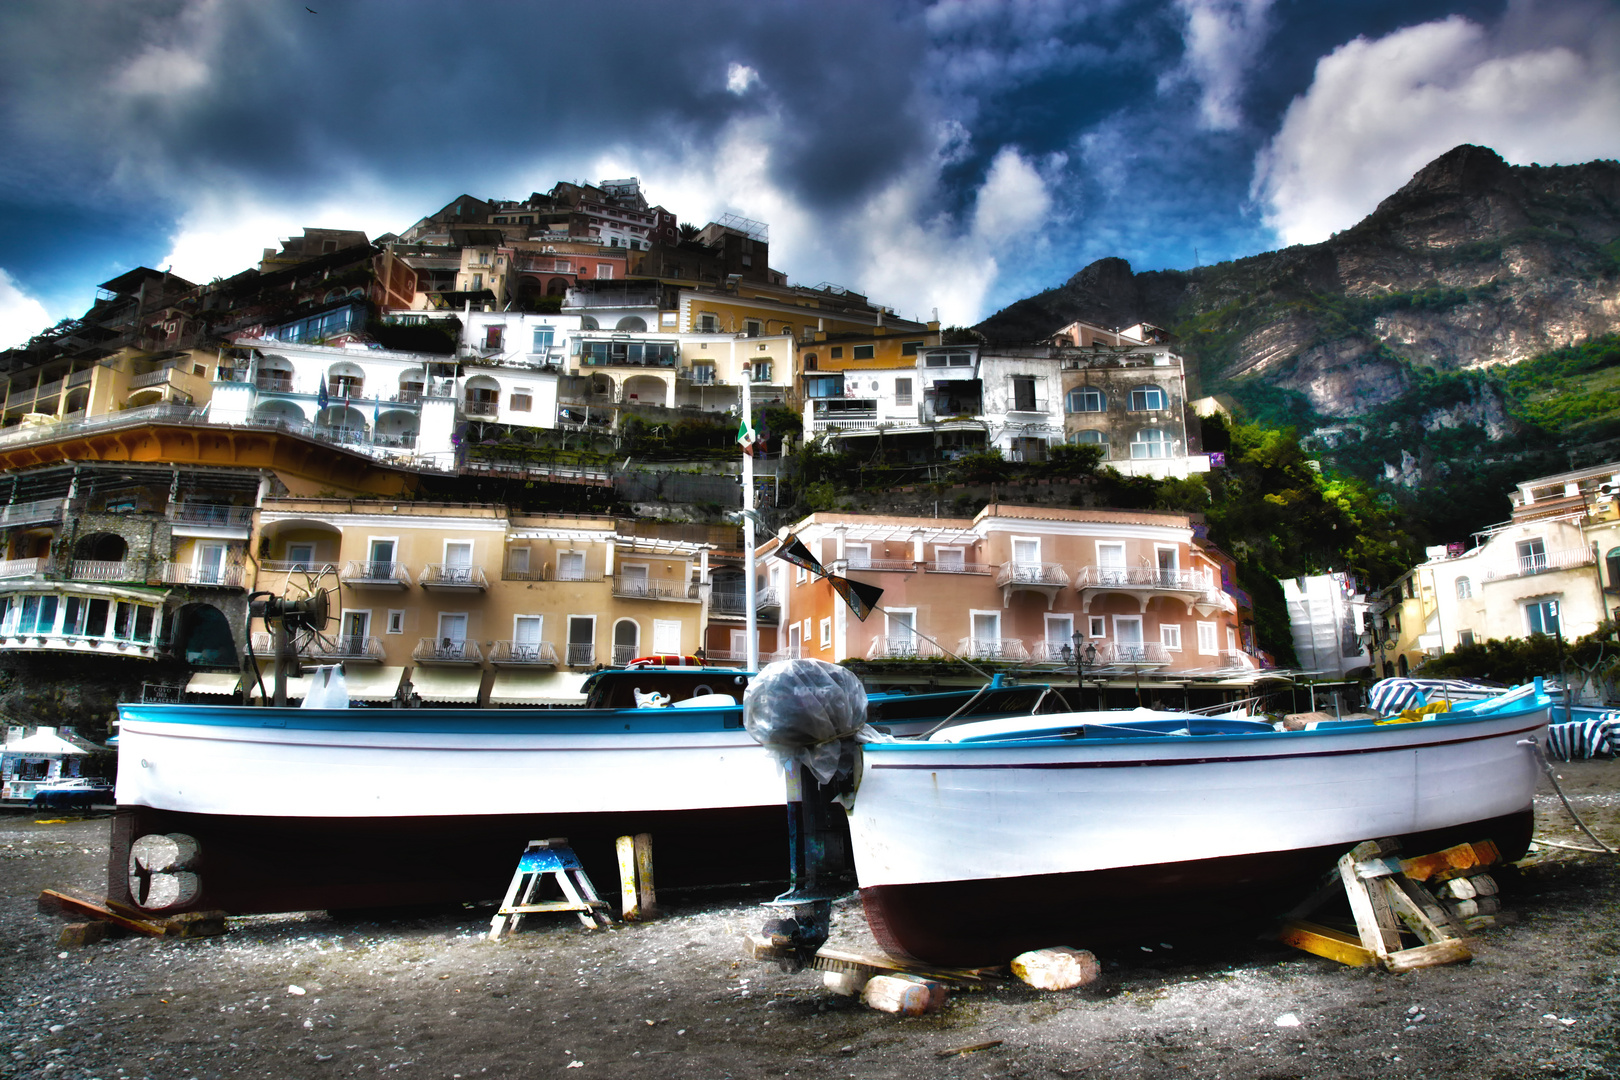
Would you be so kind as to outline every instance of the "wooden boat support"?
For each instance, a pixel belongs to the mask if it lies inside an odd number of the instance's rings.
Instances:
[[[1484,872],[1498,861],[1500,854],[1491,841],[1461,845],[1427,856],[1406,861],[1393,857],[1400,847],[1397,840],[1367,841],[1344,854],[1322,888],[1288,914],[1277,938],[1286,944],[1352,966],[1381,966],[1393,972],[1468,960],[1473,956],[1456,918],[1424,885],[1425,880],[1465,880],[1476,874],[1489,881]],[[1341,891],[1349,903],[1357,931],[1355,935],[1304,919]],[[1422,944],[1406,948],[1403,943],[1402,926]],[[1471,886],[1464,889],[1470,899],[1479,891]]]

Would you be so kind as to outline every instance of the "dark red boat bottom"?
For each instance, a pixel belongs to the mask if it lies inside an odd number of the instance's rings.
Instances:
[[[1307,896],[1350,845],[1335,846],[1067,874],[867,887],[860,890],[870,926],[880,945],[891,954],[945,967],[1003,965],[1023,951],[1059,945],[1090,947],[1163,940],[1167,928],[1247,922],[1277,916]],[[1459,843],[1491,839],[1508,862],[1522,857],[1528,849],[1534,815],[1528,810],[1471,824],[1402,836],[1403,851],[1411,855],[1431,853]]]
[[[197,838],[200,854],[195,868],[202,890],[191,910],[216,909],[238,914],[439,904],[502,898],[528,840],[567,837],[602,898],[617,908],[618,876],[615,838],[645,832],[653,836],[654,881],[656,889],[782,881],[788,878],[787,820],[785,806],[649,813],[389,818],[302,818],[205,815],[120,806],[113,817],[107,887],[110,897],[130,903],[129,846],[142,834],[181,832]]]

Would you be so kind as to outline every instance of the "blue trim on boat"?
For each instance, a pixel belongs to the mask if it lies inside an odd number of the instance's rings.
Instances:
[[[541,710],[461,708],[417,709],[316,709],[239,706],[131,703],[119,705],[121,720],[219,727],[370,732],[451,732],[459,734],[600,734],[741,731],[743,714],[740,705],[715,708],[658,708],[613,710],[603,713],[573,709]]]

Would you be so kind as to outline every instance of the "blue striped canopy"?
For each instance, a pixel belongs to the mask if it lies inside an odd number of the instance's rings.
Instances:
[[[1386,678],[1374,684],[1369,695],[1369,708],[1383,716],[1395,715],[1410,707],[1439,700],[1464,701],[1479,700],[1501,694],[1504,688],[1498,685],[1468,680]]]

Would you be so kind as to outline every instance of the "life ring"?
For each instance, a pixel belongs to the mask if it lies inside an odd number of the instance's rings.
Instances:
[[[669,654],[655,654],[633,659],[625,667],[632,668],[703,666],[703,660],[693,655]]]

